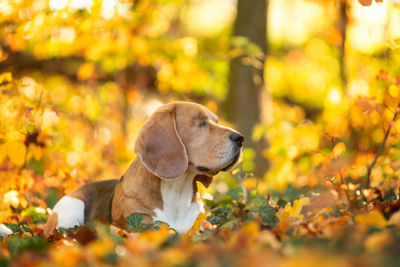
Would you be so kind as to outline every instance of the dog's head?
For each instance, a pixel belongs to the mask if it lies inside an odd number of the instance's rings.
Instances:
[[[213,176],[220,171],[226,171],[233,167],[239,159],[244,138],[236,131],[232,129],[218,124],[218,117],[202,105],[186,102],[172,102],[161,107],[153,113],[151,117],[146,121],[140,132],[135,144],[135,152],[140,158],[142,162],[149,171],[158,177],[165,179],[173,179],[181,176],[187,171],[209,176]]]

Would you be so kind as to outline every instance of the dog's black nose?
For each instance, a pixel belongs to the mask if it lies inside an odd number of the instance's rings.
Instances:
[[[241,146],[244,140],[244,138],[241,134],[235,133],[231,135],[230,134],[229,138],[238,145]]]

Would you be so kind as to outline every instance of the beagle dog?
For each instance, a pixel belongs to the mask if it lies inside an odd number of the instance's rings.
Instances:
[[[221,171],[227,171],[235,165],[239,158],[244,137],[233,129],[219,125],[217,116],[202,105],[188,102],[173,102],[162,106],[153,113],[144,124],[135,143],[135,152],[137,156],[121,179],[106,180],[89,183],[63,197],[56,203],[45,227],[45,236],[50,235],[57,227],[68,228],[83,224],[88,221],[102,218],[114,225],[126,229],[127,224],[126,217],[135,212],[141,214],[145,217],[145,223],[150,223],[157,220],[165,222],[172,228],[181,233],[189,230],[192,226],[203,208],[196,185],[197,180],[208,188],[214,175]]]

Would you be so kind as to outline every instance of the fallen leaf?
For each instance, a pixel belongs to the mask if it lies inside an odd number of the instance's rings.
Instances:
[[[377,210],[372,210],[367,213],[365,213],[359,214],[355,216],[355,221],[360,224],[365,224],[373,226],[381,227],[385,227],[387,224],[387,222],[382,213]]]

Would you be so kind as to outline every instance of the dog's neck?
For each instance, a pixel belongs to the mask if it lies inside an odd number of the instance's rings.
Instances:
[[[165,222],[169,224],[169,226],[179,232],[185,232],[189,230],[203,208],[201,201],[194,201],[194,196],[196,193],[194,177],[195,179],[195,173],[188,172],[183,175],[173,180],[161,180],[161,193],[163,201],[163,209],[155,209],[156,216],[152,217],[156,222],[157,220]]]
[[[115,224],[123,226],[119,222],[124,218],[135,212],[145,215],[146,223],[159,220],[167,223],[179,232],[184,232],[190,229],[203,207],[197,191],[196,179],[196,174],[192,172],[187,172],[180,177],[170,180],[163,180],[152,174],[141,162],[139,158],[136,158],[127,171],[116,188],[113,201],[112,214],[112,219]]]

